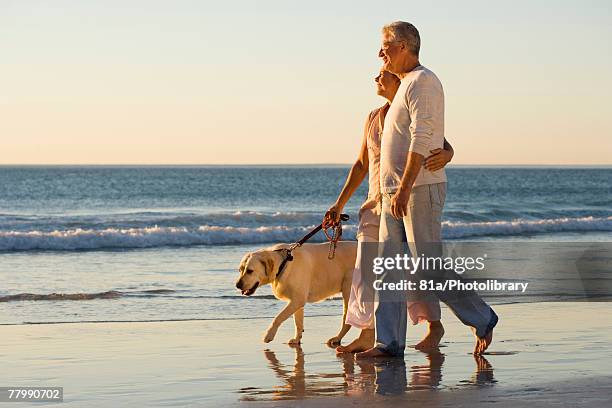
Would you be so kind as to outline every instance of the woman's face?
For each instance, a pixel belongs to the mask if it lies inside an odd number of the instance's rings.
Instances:
[[[400,84],[399,78],[393,74],[385,70],[381,70],[379,74],[374,78],[377,88],[377,94],[388,98],[392,98],[395,94]]]

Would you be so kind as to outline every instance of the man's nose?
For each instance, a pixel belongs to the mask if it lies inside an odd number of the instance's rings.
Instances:
[[[384,56],[382,48],[380,48],[378,53],[378,57],[382,58]]]

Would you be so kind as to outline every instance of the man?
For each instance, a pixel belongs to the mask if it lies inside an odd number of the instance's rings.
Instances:
[[[397,75],[401,80],[401,84],[385,118],[380,161],[380,182],[383,201],[379,240],[382,244],[382,254],[386,257],[393,257],[401,250],[403,241],[407,241],[413,257],[429,252],[428,248],[441,241],[441,215],[446,193],[446,178],[444,169],[430,171],[423,167],[424,160],[432,149],[442,148],[444,140],[444,96],[442,86],[436,75],[419,63],[420,38],[418,31],[412,24],[405,22],[393,22],[382,29],[382,45],[378,56],[384,60],[383,68]],[[375,316],[376,342],[374,347],[355,356],[359,358],[403,355],[406,335],[406,308],[397,294],[390,291],[379,291]],[[436,296],[445,303],[462,322],[473,329],[476,339],[474,354],[482,354],[491,343],[493,330],[499,318],[490,307],[474,292],[460,294],[437,291],[420,296]],[[381,280],[391,281],[393,274],[384,273]]]

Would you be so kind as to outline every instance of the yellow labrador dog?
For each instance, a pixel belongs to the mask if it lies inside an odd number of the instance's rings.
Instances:
[[[295,325],[295,336],[289,340],[289,344],[299,344],[304,330],[304,307],[306,303],[319,302],[341,292],[343,297],[343,316],[340,330],[337,335],[328,340],[328,344],[337,346],[350,328],[345,322],[357,249],[357,241],[339,241],[337,245],[335,256],[332,260],[328,259],[329,244],[305,244],[293,250],[293,260],[286,263],[279,276],[279,268],[287,253],[288,244],[280,244],[246,254],[241,261],[239,268],[240,276],[235,285],[243,294],[251,297],[260,286],[271,284],[273,293],[277,299],[289,302],[287,306],[276,316],[265,333],[263,341],[267,343],[273,340],[281,324],[293,314]]]

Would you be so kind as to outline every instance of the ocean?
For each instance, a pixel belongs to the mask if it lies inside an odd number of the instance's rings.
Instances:
[[[240,295],[234,287],[239,262],[244,253],[276,242],[294,242],[319,223],[323,214],[336,197],[347,174],[349,166],[145,166],[0,166],[0,324],[25,324],[49,322],[146,321],[226,319],[247,319],[275,315],[283,306],[265,286],[249,299]],[[450,167],[447,171],[449,182],[442,234],[446,240],[568,242],[612,242],[612,168],[518,167]],[[362,185],[345,209],[352,219],[344,226],[344,239],[355,239],[357,211],[368,190]],[[306,315],[340,315],[342,301],[334,299],[306,307]],[[321,242],[325,237],[320,233],[312,240]]]

